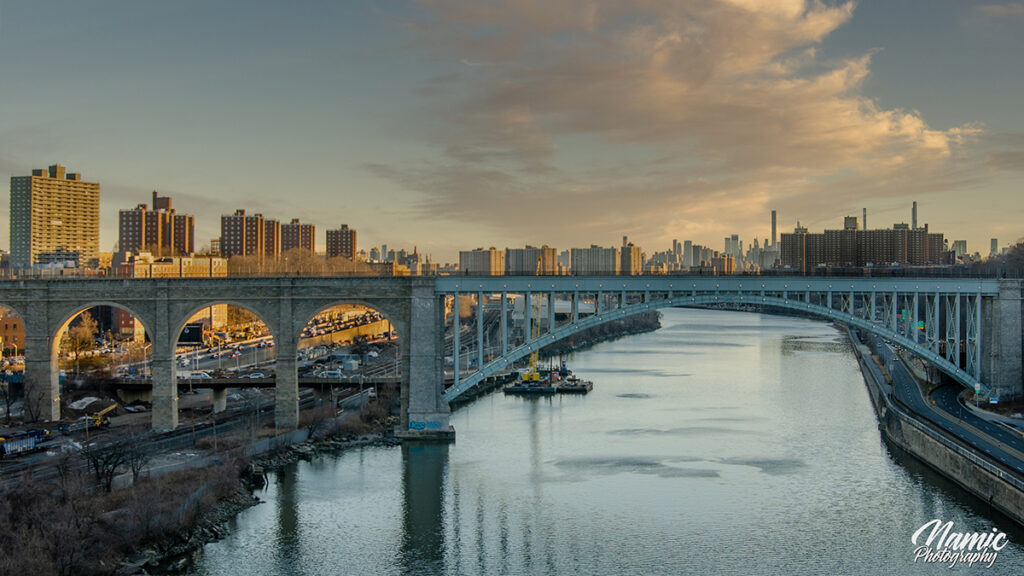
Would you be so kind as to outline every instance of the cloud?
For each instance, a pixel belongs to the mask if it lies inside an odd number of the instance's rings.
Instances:
[[[772,205],[835,207],[835,197],[854,192],[865,198],[949,189],[950,182],[971,181],[967,149],[983,132],[977,125],[935,129],[915,110],[888,109],[862,92],[870,71],[872,52],[836,61],[821,61],[817,46],[853,17],[854,2],[829,5],[817,0],[637,0],[631,3],[606,0],[493,0],[423,0],[427,16],[416,25],[413,45],[433,58],[463,64],[444,100],[426,102],[427,118],[414,134],[439,152],[415,165],[365,167],[378,176],[420,193],[419,211],[434,218],[486,222],[499,238],[513,238],[529,229],[532,241],[579,245],[610,240],[625,232],[651,238],[717,236],[762,216]],[[1002,156],[992,162],[1015,163],[1016,157]]]
[[[984,16],[998,18],[1017,16],[1024,16],[1024,3],[1020,2],[998,5],[981,5],[977,6],[977,11]]]

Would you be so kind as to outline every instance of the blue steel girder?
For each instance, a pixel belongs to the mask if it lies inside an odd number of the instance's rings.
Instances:
[[[436,290],[447,294],[471,292],[524,293],[543,287],[558,293],[592,292],[599,301],[602,294],[611,293],[621,302],[622,293],[639,293],[644,295],[640,302],[622,307],[602,310],[584,318],[578,318],[517,347],[456,382],[444,395],[449,403],[481,380],[510,368],[514,362],[547,345],[599,324],[646,311],[669,307],[699,306],[718,303],[762,304],[808,312],[823,318],[829,318],[867,330],[901,345],[913,354],[932,364],[966,387],[984,392],[988,391],[976,371],[968,372],[938,353],[934,344],[923,345],[917,341],[916,325],[910,331],[904,318],[904,330],[890,322],[879,323],[856,314],[854,295],[860,294],[874,302],[874,293],[883,298],[883,306],[894,314],[899,295],[913,302],[918,294],[949,294],[994,296],[999,293],[997,281],[974,279],[965,281],[961,279],[842,279],[718,277],[635,277],[626,279],[619,277],[439,277]],[[830,299],[829,294],[841,291],[850,306],[840,310],[822,304]],[[790,290],[822,294],[819,303],[787,297]],[[649,298],[651,291],[666,295],[661,298]],[[892,303],[885,302],[886,293],[893,294]]]

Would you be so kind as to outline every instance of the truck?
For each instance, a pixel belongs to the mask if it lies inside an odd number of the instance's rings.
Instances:
[[[69,423],[62,423],[59,427],[61,433],[67,435],[90,429],[97,429],[106,427],[110,425],[108,414],[119,406],[115,403],[93,415],[82,417],[77,421]]]

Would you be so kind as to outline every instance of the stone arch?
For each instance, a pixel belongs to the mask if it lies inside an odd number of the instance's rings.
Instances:
[[[547,345],[572,336],[583,330],[612,321],[644,312],[669,307],[686,307],[725,303],[740,303],[754,305],[764,305],[810,313],[819,318],[836,320],[865,330],[897,343],[916,356],[932,364],[958,382],[972,390],[977,387],[984,391],[988,389],[966,372],[919,344],[882,326],[839,310],[798,300],[768,296],[702,295],[698,296],[682,296],[643,302],[597,313],[542,335],[534,341],[522,344],[456,383],[443,396],[450,403],[479,381],[511,366],[514,362]]]
[[[34,318],[25,322],[26,339],[35,338],[39,341],[37,345],[31,352],[26,352],[25,380],[26,415],[33,411],[45,416],[50,420],[59,420],[60,414],[61,390],[59,372],[59,354],[62,336],[76,317],[94,307],[106,306],[127,312],[140,322],[146,335],[152,341],[154,334],[153,329],[155,322],[146,309],[131,303],[113,300],[95,299],[68,303],[52,307],[46,318]],[[44,354],[46,358],[29,358],[33,354]],[[48,409],[42,406],[45,399]]]
[[[293,332],[296,339],[300,337],[302,330],[318,315],[331,308],[342,305],[353,305],[362,306],[379,313],[384,319],[388,320],[395,329],[396,332],[401,333],[397,328],[401,319],[396,317],[392,312],[388,311],[386,306],[381,306],[379,302],[376,303],[371,301],[355,298],[342,298],[328,302],[318,302],[315,309],[311,307],[303,307],[303,309],[296,313],[296,320],[297,331],[293,325]]]
[[[237,299],[226,298],[206,301],[199,305],[192,304],[187,308],[183,308],[175,317],[170,334],[170,342],[172,353],[175,348],[182,331],[190,318],[204,309],[214,306],[224,304],[244,309],[253,314],[265,325],[273,338],[278,338],[281,331],[276,321],[276,317],[257,303],[249,302]]]

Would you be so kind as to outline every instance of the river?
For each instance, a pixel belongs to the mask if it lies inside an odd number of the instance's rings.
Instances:
[[[453,413],[459,440],[452,446],[372,447],[300,463],[272,475],[269,485],[257,495],[266,502],[241,513],[230,525],[230,536],[201,550],[190,573],[195,575],[444,574],[458,575],[579,574],[949,574],[947,564],[914,563],[913,532],[930,520],[952,521],[956,532],[1006,531],[1009,541],[990,568],[958,566],[957,573],[1018,574],[1024,566],[1024,534],[924,466],[882,441],[855,357],[841,333],[831,325],[799,318],[719,311],[672,309],[664,311],[661,330],[601,344],[569,357],[570,368],[596,385],[590,395],[527,399],[489,394]]]

